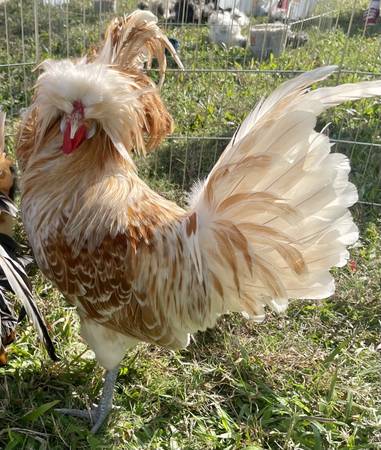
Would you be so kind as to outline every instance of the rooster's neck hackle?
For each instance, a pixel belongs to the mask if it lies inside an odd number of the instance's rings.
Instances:
[[[36,240],[36,246],[43,247],[42,242],[51,234],[59,233],[78,252],[84,247],[93,250],[104,238],[109,233],[114,236],[136,228],[143,228],[152,224],[157,224],[158,220],[148,220],[149,215],[163,217],[162,221],[171,220],[183,215],[183,210],[172,203],[165,200],[153,191],[139,178],[134,165],[113,150],[113,144],[105,132],[99,129],[93,139],[86,141],[80,149],[69,156],[64,155],[60,149],[61,141],[58,122],[50,131],[44,143],[44,148],[30,157],[25,168],[22,186],[22,197],[24,221],[32,240]],[[151,235],[156,231],[152,229],[147,233]]]

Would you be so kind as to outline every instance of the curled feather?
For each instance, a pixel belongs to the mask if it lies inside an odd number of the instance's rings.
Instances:
[[[149,11],[144,11],[138,10],[127,16],[116,18],[110,23],[106,33],[106,39],[102,49],[96,59],[96,62],[113,65],[122,70],[137,70],[142,71],[145,64],[150,68],[153,58],[157,59],[160,73],[159,88],[163,85],[167,64],[165,54],[166,48],[170,53],[179,67],[183,70],[183,66],[172,44],[157,25],[157,17]]]

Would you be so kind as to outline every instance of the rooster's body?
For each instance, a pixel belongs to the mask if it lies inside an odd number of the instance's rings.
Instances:
[[[381,94],[381,82],[347,85],[308,92],[309,86],[331,74],[334,68],[321,68],[287,82],[254,109],[237,132],[205,182],[199,184],[191,196],[189,208],[185,211],[151,190],[139,177],[129,153],[154,148],[172,128],[172,121],[151,81],[141,71],[143,62],[153,54],[158,57],[162,75],[165,69],[164,48],[172,49],[148,12],[136,12],[125,21],[111,25],[104,48],[93,62],[47,62],[37,84],[35,100],[24,120],[17,152],[23,170],[22,189],[23,220],[39,266],[77,308],[81,321],[81,333],[109,373],[93,430],[98,429],[111,405],[110,400],[117,367],[127,349],[142,341],[177,349],[188,345],[190,334],[213,326],[220,315],[230,311],[238,311],[262,321],[266,305],[277,311],[285,311],[289,298],[325,298],[334,292],[334,281],[328,269],[345,264],[348,254],[346,247],[356,241],[358,233],[348,209],[357,199],[356,188],[348,182],[349,162],[342,154],[330,154],[329,138],[314,131],[317,115],[342,101]]]

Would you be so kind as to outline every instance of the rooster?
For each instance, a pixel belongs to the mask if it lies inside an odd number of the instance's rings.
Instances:
[[[153,150],[172,129],[172,120],[159,95],[157,88],[143,70],[144,62],[156,57],[159,63],[160,83],[165,75],[165,47],[178,59],[173,48],[158,27],[155,16],[146,11],[139,11],[110,25],[103,48],[92,61],[45,61],[35,89],[34,101],[25,116],[19,133],[17,155],[23,172],[21,189],[23,221],[39,267],[78,310],[82,335],[107,373],[99,405],[88,411],[63,409],[59,412],[90,419],[93,433],[100,428],[112,406],[113,391],[119,364],[127,350],[142,341],[174,349],[187,347],[192,333],[212,327],[223,313],[238,311],[255,320],[263,321],[267,307],[278,312],[285,311],[289,298],[322,299],[334,294],[334,281],[329,272],[331,267],[344,265],[348,257],[347,246],[357,241],[358,231],[347,208],[357,201],[357,189],[348,181],[349,161],[343,154],[331,153],[328,136],[315,131],[317,116],[325,110],[342,102],[381,94],[381,81],[342,85],[309,91],[309,87],[332,74],[336,67],[319,68],[285,83],[257,105],[240,126],[207,178],[194,187],[187,209],[183,209],[154,192],[139,177],[132,155]]]
[[[30,262],[29,258],[22,256],[20,247],[13,238],[13,229],[18,211],[13,201],[15,186],[13,163],[5,154],[4,135],[5,114],[0,111],[0,366],[7,363],[6,346],[15,341],[17,323],[21,321],[27,313],[36,328],[50,355],[53,360],[57,360],[53,344],[50,338],[44,321],[34,301],[30,283],[25,271],[26,267]],[[12,301],[9,297],[10,292],[17,296],[23,305],[19,317],[16,316]]]

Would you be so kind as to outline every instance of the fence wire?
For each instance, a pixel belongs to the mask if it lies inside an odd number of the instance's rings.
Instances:
[[[197,179],[206,175],[231,137],[236,127],[260,97],[270,92],[282,81],[319,65],[338,64],[336,76],[331,83],[356,81],[381,78],[381,41],[377,33],[371,33],[362,18],[368,0],[289,0],[289,14],[274,16],[274,8],[280,1],[250,0],[215,0],[208,4],[201,0],[146,0],[145,6],[157,10],[160,24],[179,47],[179,53],[186,69],[182,73],[170,60],[163,95],[178,125],[175,133],[162,145],[160,150],[141,163],[143,172],[148,175],[163,178],[185,190]],[[12,130],[19,113],[30,103],[33,84],[37,74],[32,70],[44,58],[78,57],[97,45],[102,38],[108,22],[113,16],[132,12],[138,5],[138,0],[0,0],[0,35],[4,37],[0,43],[0,102],[8,114],[8,122]],[[381,169],[380,100],[366,100],[353,108],[346,106],[326,115],[324,121],[331,121],[330,138],[335,145],[335,150],[346,153],[350,157],[352,165],[352,178],[358,187],[361,201],[368,206],[381,207]],[[242,38],[241,47],[232,46],[229,40],[225,44],[210,42],[212,25],[206,19],[213,9],[216,16],[227,14],[216,10],[222,6],[246,8],[246,24],[237,28],[236,18],[231,14],[231,23],[223,28],[228,39],[232,39],[234,32]],[[316,3],[314,12],[303,18],[296,15],[299,9]]]

